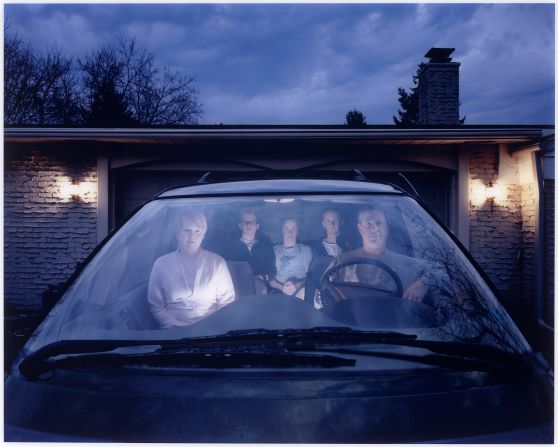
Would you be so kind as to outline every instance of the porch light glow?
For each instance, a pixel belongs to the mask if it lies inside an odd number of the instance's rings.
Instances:
[[[88,201],[92,199],[92,195],[95,191],[95,182],[79,182],[66,180],[60,182],[59,193],[60,198],[67,200],[72,200],[77,201],[81,200]]]
[[[470,197],[471,203],[475,206],[481,206],[487,202],[489,202],[493,206],[495,202],[501,201],[503,196],[503,186],[497,183],[492,183],[491,181],[487,184],[486,184],[479,180],[474,180],[471,185],[470,190]]]

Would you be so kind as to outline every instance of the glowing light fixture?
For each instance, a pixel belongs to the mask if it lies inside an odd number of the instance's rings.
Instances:
[[[93,182],[80,182],[67,180],[60,182],[59,195],[62,199],[78,201],[81,200],[90,200],[94,197],[92,197],[96,190],[96,184]]]
[[[79,184],[72,182],[61,182],[60,189],[60,197],[64,199],[79,200],[80,197],[79,192]]]
[[[471,203],[475,206],[481,206],[486,203],[490,203],[492,212],[495,201],[502,201],[503,191],[502,185],[500,185],[491,181],[490,180],[488,184],[484,184],[481,180],[475,180],[472,184],[470,190],[470,197]]]

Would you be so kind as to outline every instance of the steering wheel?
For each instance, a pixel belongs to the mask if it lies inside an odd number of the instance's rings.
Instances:
[[[322,276],[320,283],[320,289],[322,293],[322,300],[324,305],[331,303],[331,298],[333,298],[333,302],[341,301],[347,299],[340,290],[338,286],[348,286],[374,290],[384,296],[387,295],[397,297],[403,297],[403,289],[401,280],[398,275],[393,269],[383,262],[373,258],[355,257],[334,265],[327,269]],[[337,281],[332,280],[337,274],[341,270],[346,267],[359,264],[372,265],[379,268],[387,273],[393,280],[395,284],[396,290],[390,290],[361,282]]]

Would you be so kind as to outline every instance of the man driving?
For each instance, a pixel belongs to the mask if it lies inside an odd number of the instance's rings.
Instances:
[[[395,272],[400,279],[403,289],[403,298],[410,300],[421,302],[428,293],[428,288],[424,273],[424,264],[418,260],[392,251],[386,248],[388,238],[390,231],[385,212],[378,208],[367,208],[360,211],[358,215],[358,229],[364,245],[360,248],[340,255],[339,263],[356,258],[369,258],[377,260],[385,264]],[[345,281],[365,283],[389,290],[394,281],[386,271],[376,266],[359,264],[345,268],[342,272]]]

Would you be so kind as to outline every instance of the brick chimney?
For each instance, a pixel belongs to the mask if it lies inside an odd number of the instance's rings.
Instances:
[[[423,67],[419,75],[418,94],[419,92],[419,124],[436,125],[459,125],[459,69],[460,63],[452,62],[450,56],[453,52],[455,48],[431,48],[424,56],[430,60]]]

